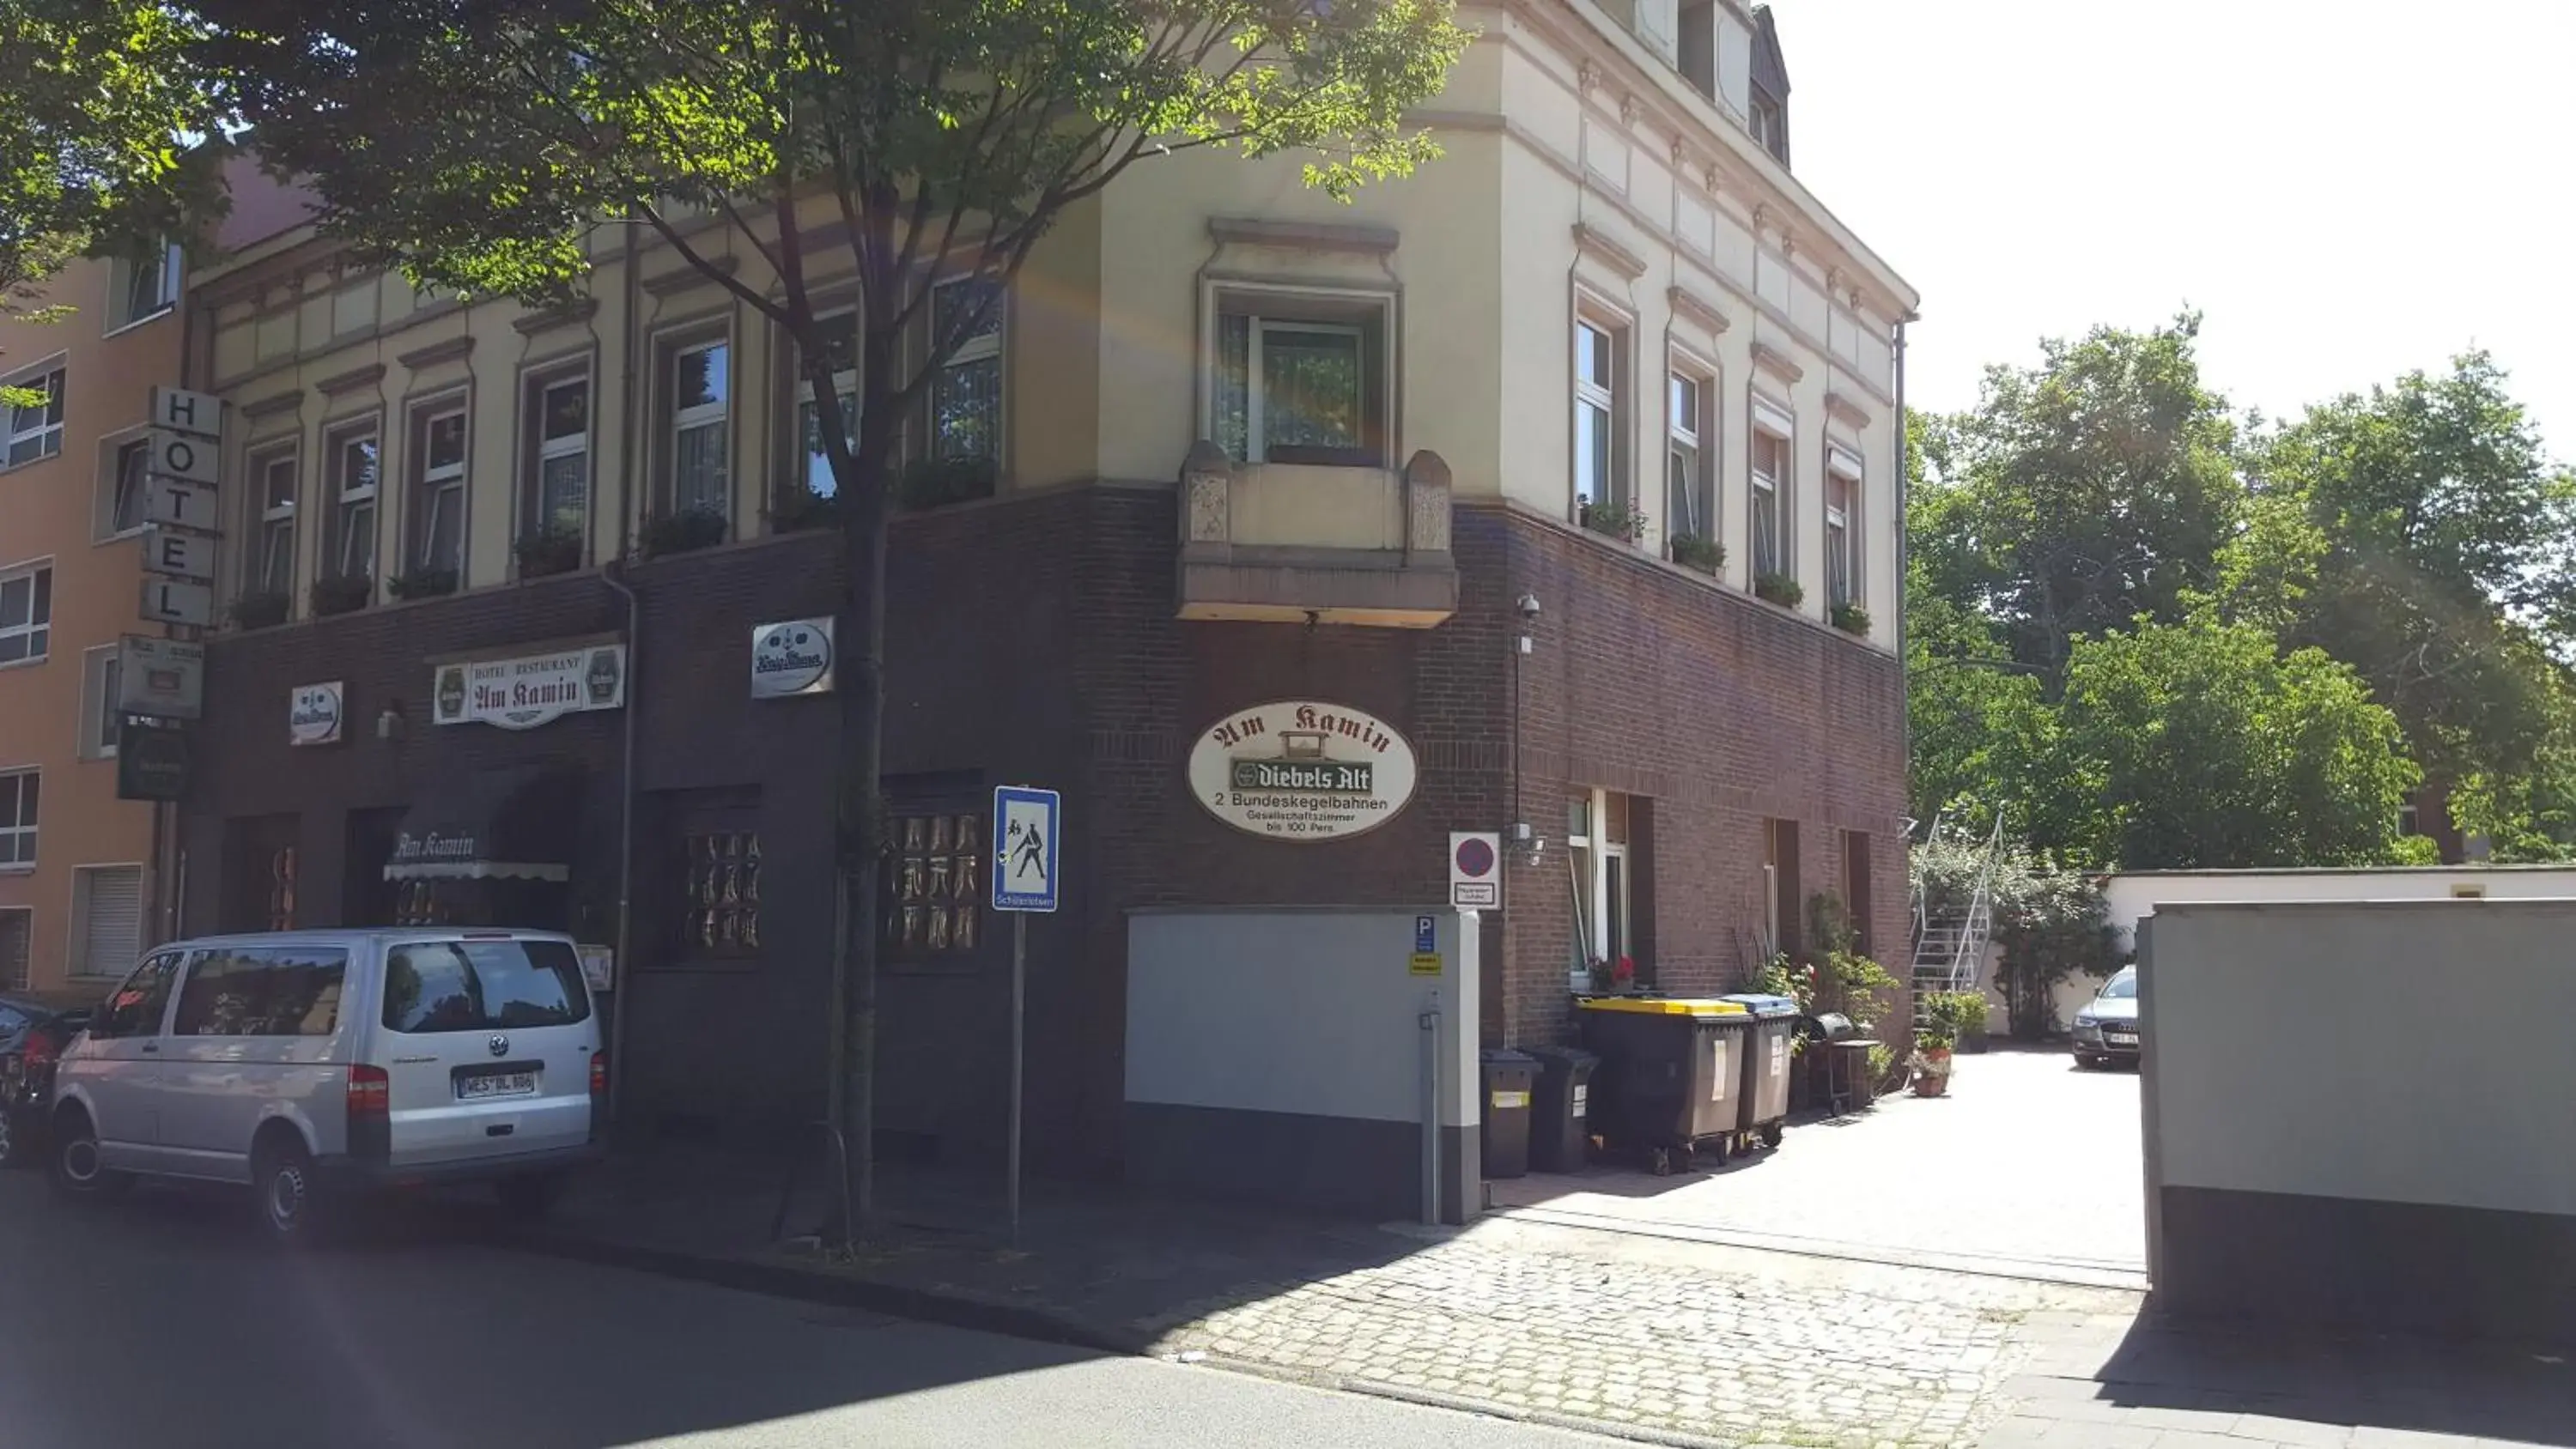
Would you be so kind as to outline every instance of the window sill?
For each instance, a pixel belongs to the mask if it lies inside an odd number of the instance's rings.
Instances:
[[[33,862],[4,865],[0,865],[0,878],[10,877],[31,876],[38,870],[38,864]]]
[[[59,446],[54,451],[40,454],[23,462],[12,464],[0,462],[0,476],[36,467],[64,456]]]
[[[50,661],[50,653],[33,656],[23,659],[0,663],[0,672],[43,665]]]
[[[111,327],[102,334],[103,339],[114,338],[176,314],[176,306],[174,302],[162,305],[155,311],[135,317]]]

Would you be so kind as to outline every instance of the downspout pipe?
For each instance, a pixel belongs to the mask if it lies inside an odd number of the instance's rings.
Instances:
[[[1901,699],[1899,713],[1904,767],[1909,805],[1911,800],[1911,729],[1907,642],[1907,591],[1909,572],[1910,506],[1910,416],[1906,402],[1907,324],[1911,316],[1897,320],[1894,337],[1894,395],[1896,415],[1895,505],[1897,532],[1895,546],[1896,576],[1895,587],[1896,611],[1894,641],[1905,698]]]
[[[625,307],[621,328],[620,424],[628,441],[620,450],[617,555],[601,568],[601,578],[622,600],[626,610],[627,706],[622,712],[622,728],[618,874],[610,1032],[610,1117],[612,1129],[622,1129],[625,1120],[626,1082],[631,1074],[626,1050],[633,965],[632,897],[637,779],[637,716],[642,704],[634,679],[642,657],[639,597],[625,579],[624,551],[635,506],[636,455],[642,430],[633,425],[637,389],[638,287],[636,231],[631,224],[623,230],[621,282]]]

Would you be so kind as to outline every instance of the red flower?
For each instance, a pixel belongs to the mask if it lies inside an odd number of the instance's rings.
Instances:
[[[1634,963],[1630,957],[1622,955],[1613,966],[1612,975],[1614,981],[1623,983],[1633,980],[1635,973]]]

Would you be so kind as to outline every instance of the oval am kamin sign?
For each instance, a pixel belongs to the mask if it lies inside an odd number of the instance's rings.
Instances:
[[[1364,712],[1318,701],[1292,700],[1259,705],[1231,713],[1199,734],[1186,763],[1190,788],[1202,807],[1230,826],[1260,837],[1289,841],[1321,841],[1359,835],[1391,820],[1411,800],[1419,777],[1412,745],[1394,727]]]

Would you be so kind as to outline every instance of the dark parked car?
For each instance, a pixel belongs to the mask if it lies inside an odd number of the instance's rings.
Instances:
[[[86,1026],[88,1009],[65,1010],[14,997],[0,997],[0,1169],[41,1159],[40,1134],[52,1092],[55,1066],[62,1050]]]

